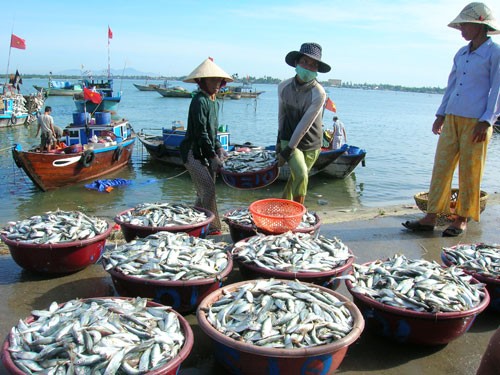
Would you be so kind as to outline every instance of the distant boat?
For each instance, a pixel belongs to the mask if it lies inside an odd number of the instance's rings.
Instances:
[[[23,170],[37,187],[44,191],[52,190],[84,181],[94,179],[125,167],[130,161],[136,136],[127,120],[112,121],[109,113],[99,113],[89,122],[85,118],[85,113],[74,113],[73,122],[64,129],[66,136],[62,139],[68,147],[50,152],[41,152],[39,147],[24,152],[19,144],[13,145],[12,156],[17,166]]]
[[[115,92],[113,88],[113,79],[109,78],[105,80],[99,80],[87,79],[83,80],[83,86],[97,92],[101,95],[102,99],[100,103],[96,104],[84,98],[83,92],[74,95],[73,97],[77,112],[116,112],[118,105],[121,100],[121,92]]]
[[[47,96],[72,96],[75,94],[81,93],[83,90],[83,86],[81,82],[76,83],[67,81],[58,81],[52,80],[49,76],[48,87],[44,87],[36,85],[32,85],[37,91],[41,91]]]
[[[165,82],[164,84],[148,84],[146,79],[146,81],[144,85],[136,84],[134,83],[133,85],[140,91],[157,91],[154,89],[159,88],[166,88],[168,85],[166,81]]]
[[[227,86],[222,89],[217,95],[219,98],[223,98],[228,97],[232,99],[251,98],[256,98],[260,95],[266,91],[257,91],[251,84],[245,83],[243,85],[237,86]]]
[[[155,91],[156,91],[161,95],[164,97],[177,98],[192,98],[193,95],[194,94],[185,88],[180,86],[169,86],[169,85],[166,87],[155,87]]]

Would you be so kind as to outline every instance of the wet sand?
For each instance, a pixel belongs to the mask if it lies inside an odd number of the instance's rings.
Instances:
[[[409,257],[440,261],[440,248],[461,243],[499,243],[500,199],[497,194],[490,194],[486,208],[479,223],[471,222],[463,236],[455,238],[442,238],[441,231],[446,227],[438,227],[434,232],[419,234],[407,232],[400,223],[423,215],[416,206],[408,205],[340,211],[317,210],[322,220],[321,234],[330,237],[336,236],[346,243],[356,256],[355,263],[361,263],[390,256],[396,253],[402,253]],[[500,314],[487,310],[478,316],[468,332],[449,344],[429,347],[396,343],[385,338],[377,336],[365,329],[359,340],[350,347],[337,373],[342,374],[448,374],[467,375],[475,373],[489,339],[500,323]],[[17,324],[19,319],[27,317],[33,309],[46,309],[53,301],[64,302],[74,298],[83,298],[116,295],[110,276],[98,263],[71,275],[49,277],[42,275],[35,275],[20,268],[12,259],[5,246],[0,254],[0,292],[4,300],[0,307],[0,337],[6,337],[11,327]],[[195,314],[188,314],[187,318],[195,334],[195,343],[191,354],[181,367],[179,374],[224,374],[225,372],[214,360],[211,343],[197,325]],[[242,280],[239,271],[236,267],[230,275],[227,284]],[[350,294],[342,283],[337,291],[350,298]],[[108,241],[107,247],[121,242],[120,235]],[[216,239],[231,242],[230,236],[226,232]],[[0,375],[7,372],[0,364]]]

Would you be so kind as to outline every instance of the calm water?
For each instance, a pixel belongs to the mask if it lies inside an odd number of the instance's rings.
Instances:
[[[318,197],[329,202],[327,207],[337,209],[352,209],[363,206],[378,207],[402,203],[414,204],[413,195],[428,188],[437,138],[431,131],[435,111],[441,100],[440,95],[328,88],[329,95],[336,104],[339,116],[345,124],[349,143],[367,150],[366,167],[358,166],[353,175],[342,181],[315,176],[310,180],[309,193],[306,203],[311,210],[318,209]],[[131,185],[114,189],[110,194],[85,189],[83,184],[44,193],[36,189],[25,173],[14,165],[9,148],[13,143],[21,143],[25,149],[39,142],[35,126],[0,129],[0,193],[4,198],[0,211],[0,224],[58,208],[66,210],[78,209],[99,216],[112,217],[117,213],[142,202],[159,201],[178,201],[193,205],[195,194],[188,174],[181,169],[159,164],[151,160],[137,139],[131,165],[120,172],[102,178],[123,178],[133,180]],[[277,85],[256,85],[256,89],[266,91],[258,99],[224,100],[222,106],[221,123],[229,125],[232,143],[251,142],[264,145],[275,143],[277,124]],[[117,80],[114,87],[124,92],[117,114],[128,119],[136,131],[147,128],[149,133],[160,134],[162,127],[170,127],[173,120],[180,120],[186,123],[189,99],[162,98],[157,92],[140,92],[132,85],[143,81]],[[230,188],[220,181],[218,185],[219,211],[223,213],[232,208],[245,206],[257,199],[280,196],[284,183],[277,182],[268,188],[254,191],[243,191]],[[500,162],[498,156],[500,149],[500,134],[495,134],[492,139],[482,189],[490,193],[500,191]],[[72,99],[65,97],[49,97],[45,103],[52,106],[56,124],[63,127],[72,121],[72,113],[75,109]],[[32,84],[47,85],[45,80],[24,79],[23,93],[33,92]],[[331,127],[333,112],[326,111],[324,117],[325,126]],[[195,85],[173,82],[193,90]]]

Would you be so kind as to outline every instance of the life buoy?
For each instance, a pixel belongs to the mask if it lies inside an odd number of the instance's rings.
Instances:
[[[10,117],[10,122],[13,126],[14,125],[17,123],[17,116],[16,118],[15,114],[12,114],[11,119]]]
[[[86,150],[82,155],[81,159],[80,160],[83,166],[87,168],[88,167],[93,163],[95,157],[95,153],[91,150]]]
[[[121,145],[119,145],[115,150],[113,155],[113,159],[114,161],[118,161],[120,158],[122,154],[123,150],[123,146]]]

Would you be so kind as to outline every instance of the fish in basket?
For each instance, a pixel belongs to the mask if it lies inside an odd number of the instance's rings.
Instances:
[[[220,173],[224,182],[229,186],[236,189],[249,190],[263,188],[273,183],[279,177],[279,169],[274,151],[252,148],[254,149],[240,149],[240,151],[232,151],[224,162],[223,166]]]

